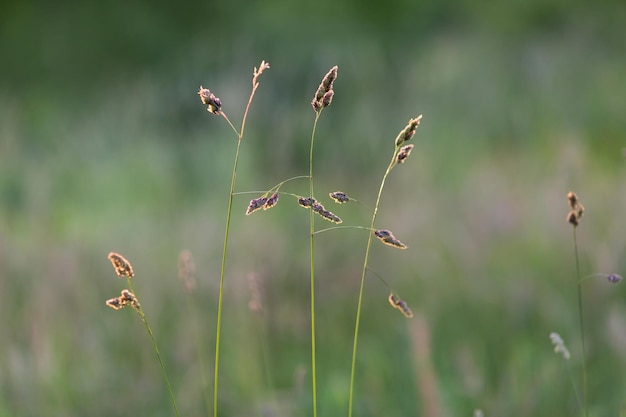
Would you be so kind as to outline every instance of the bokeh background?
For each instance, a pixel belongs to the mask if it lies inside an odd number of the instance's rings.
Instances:
[[[470,416],[479,408],[488,416],[568,416],[580,413],[568,368],[580,392],[581,358],[572,226],[566,224],[567,191],[576,190],[587,211],[577,231],[582,274],[626,272],[626,173],[623,152],[626,129],[626,4],[619,0],[582,1],[532,0],[506,2],[444,1],[188,1],[6,1],[0,5],[0,416],[174,416],[148,336],[133,310],[112,311],[103,303],[127,286],[114,273],[106,257],[111,250],[124,254],[135,267],[134,286],[153,328],[183,416],[207,415],[203,391],[211,392],[219,271],[235,137],[225,121],[206,112],[195,93],[201,84],[218,94],[232,122],[239,126],[250,89],[253,67],[267,59],[272,68],[264,73],[249,116],[238,173],[238,191],[264,190],[287,178],[307,174],[309,142],[314,116],[309,103],[320,80],[332,65],[339,65],[334,101],[319,121],[314,158],[317,196],[348,225],[368,225],[370,213],[360,205],[333,206],[324,193],[341,189],[371,208],[397,134],[411,117],[424,114],[409,161],[391,172],[377,221],[410,247],[404,252],[374,242],[371,265],[410,305],[417,316],[409,321],[387,303],[388,288],[372,274],[367,277],[358,359],[355,416]],[[243,216],[251,194],[236,196],[226,278],[219,409],[222,416],[311,416],[308,213],[285,195],[274,210]],[[348,382],[358,287],[367,234],[361,230],[343,230],[318,234],[316,256],[319,416],[347,414]],[[626,399],[626,288],[593,277],[583,283],[590,411],[591,416],[623,416]],[[193,253],[198,283],[195,292],[186,295],[177,277],[180,251]],[[548,335],[559,331],[573,354],[569,363],[554,353]],[[283,190],[305,195],[308,186],[303,180],[290,182]]]

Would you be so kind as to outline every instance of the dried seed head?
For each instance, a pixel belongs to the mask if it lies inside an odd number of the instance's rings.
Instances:
[[[329,195],[336,203],[341,204],[348,202],[350,199],[346,194],[340,191],[335,191],[337,192],[333,192],[329,193]]]
[[[620,275],[616,274],[609,274],[608,276],[607,274],[607,279],[610,283],[614,283],[615,284],[621,282],[623,278]]]
[[[398,153],[396,158],[396,162],[399,163],[404,163],[410,154],[414,146],[413,144],[409,144],[402,147]]]
[[[269,63],[267,63],[263,60],[260,65],[258,69],[254,66],[253,77],[253,85],[257,84],[257,80],[260,75],[262,74],[265,69],[269,69],[270,67]]]
[[[119,298],[120,302],[125,304],[126,305],[130,304],[133,309],[138,310],[140,306],[140,305],[137,299],[134,294],[130,291],[126,289],[125,289],[121,291],[121,295]]]
[[[180,252],[178,259],[178,277],[187,293],[190,293],[194,291],[196,287],[196,280],[195,278],[196,268],[191,251],[185,249]]]
[[[395,247],[399,249],[405,249],[408,247],[397,239],[395,237],[390,231],[385,229],[384,229],[374,231],[375,236],[385,244],[391,246]]]
[[[317,112],[331,104],[331,102],[334,94],[333,89],[333,84],[337,76],[338,67],[334,66],[325,76],[319,86],[311,103],[315,112]]]
[[[302,198],[298,198],[298,204],[302,207],[307,208],[311,208],[312,206],[316,201],[313,197],[300,197]]]
[[[404,142],[408,141],[414,136],[415,132],[421,121],[423,115],[419,115],[418,118],[410,119],[406,127],[400,132],[396,138],[395,143],[396,147],[402,146]]]
[[[311,208],[314,212],[319,213],[325,210],[324,206],[320,203],[318,202],[313,202],[311,206]]]
[[[108,256],[108,258],[111,262],[115,270],[116,274],[120,277],[130,278],[134,276],[134,272],[132,267],[130,263],[121,255],[112,251]]]
[[[338,224],[342,223],[342,219],[333,213],[329,211],[324,209],[317,213],[322,217],[322,218],[328,221]]]
[[[271,208],[277,204],[279,198],[279,194],[278,193],[274,193],[271,197],[269,197],[263,206],[263,210],[267,210],[267,209]]]
[[[570,206],[572,210],[568,213],[567,217],[567,221],[575,227],[579,224],[580,220],[584,214],[585,209],[583,205],[579,201],[577,195],[573,192],[569,192],[567,196],[568,201]]]
[[[207,111],[213,114],[220,114],[222,104],[219,98],[214,95],[211,91],[200,86],[198,93],[200,97],[203,104],[207,106]]]
[[[569,202],[570,206],[573,210],[575,209],[578,202],[578,198],[576,194],[576,193],[570,191],[567,195],[567,198]]]
[[[114,309],[115,310],[119,310],[123,308],[127,304],[122,304],[124,303],[120,302],[120,299],[116,297],[117,298],[113,298],[106,301],[106,305]]]
[[[557,353],[561,353],[563,357],[566,361],[570,359],[570,354],[561,337],[558,333],[554,332],[552,332],[549,336],[551,341],[554,346],[554,352]]]
[[[246,215],[249,215],[254,212],[263,208],[268,200],[268,198],[266,197],[262,197],[260,198],[252,199],[250,202],[248,207],[246,211]]]
[[[400,299],[397,297],[392,293],[391,292],[388,298],[388,299],[391,305],[395,308],[401,311],[404,316],[408,318],[412,318],[413,317],[413,313],[411,309],[410,309],[405,301]]]

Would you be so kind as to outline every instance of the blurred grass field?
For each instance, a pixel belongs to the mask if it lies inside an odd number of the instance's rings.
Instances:
[[[333,103],[322,115],[316,137],[315,168],[317,194],[340,190],[372,206],[397,133],[412,116],[424,115],[410,160],[393,170],[385,190],[377,224],[390,230],[410,248],[401,252],[377,243],[370,263],[407,301],[417,316],[409,321],[387,304],[388,289],[372,274],[367,279],[358,358],[355,416],[470,416],[478,408],[488,416],[571,416],[580,413],[562,358],[553,352],[548,333],[559,332],[572,352],[571,367],[580,383],[580,353],[572,227],[566,223],[567,191],[576,190],[587,211],[577,231],[583,273],[626,273],[626,175],[624,154],[626,127],[626,30],[626,7],[620,1],[601,1],[592,7],[581,2],[537,1],[490,5],[472,2],[294,3],[274,0],[261,3],[58,3],[10,2],[0,6],[0,309],[0,416],[174,415],[148,338],[133,311],[112,312],[103,302],[124,288],[105,257],[111,250],[125,255],[135,267],[134,285],[155,333],[183,416],[205,415],[196,345],[199,339],[210,376],[212,372],[220,261],[235,137],[224,121],[207,113],[195,93],[201,83],[219,96],[229,117],[238,125],[248,97],[253,68],[265,58],[272,68],[263,74],[246,129],[238,175],[238,191],[264,190],[287,178],[307,174],[309,142],[314,115],[309,104],[321,77],[333,65],[340,66]],[[310,366],[308,213],[284,196],[273,210],[243,216],[251,195],[236,196],[227,268],[220,376],[221,416],[311,416]],[[319,416],[347,414],[350,360],[358,287],[366,240],[363,230],[337,230],[316,237]],[[595,279],[584,283],[590,415],[618,417],[626,402],[626,288]],[[191,314],[177,276],[177,258],[183,248],[193,252],[199,285],[193,296],[199,310]],[[332,206],[330,200],[322,201],[348,224],[367,225],[369,214],[358,206]],[[263,313],[249,310],[251,274],[261,281]],[[305,181],[291,183],[285,191],[307,194]]]

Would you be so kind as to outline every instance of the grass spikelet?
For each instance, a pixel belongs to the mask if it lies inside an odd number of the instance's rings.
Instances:
[[[551,332],[549,337],[554,347],[554,352],[562,355],[565,360],[569,360],[571,356],[569,351],[565,345],[563,340],[559,334],[555,332]]]
[[[250,202],[248,207],[246,211],[246,215],[249,215],[256,211],[257,211],[265,207],[266,202],[267,204],[268,198],[266,197],[259,197],[261,198],[252,199]]]
[[[407,302],[399,298],[394,294],[392,293],[391,292],[388,298],[389,303],[395,308],[399,310],[406,318],[411,318],[413,317],[413,313],[411,309],[409,308]]]
[[[111,262],[113,266],[118,277],[123,278],[131,278],[134,276],[134,272],[132,266],[129,261],[128,261],[121,255],[112,251],[108,256],[108,258]]]
[[[402,147],[398,153],[396,157],[396,162],[400,164],[404,163],[410,154],[414,146],[413,144],[409,144]]]
[[[221,110],[222,105],[221,100],[217,97],[208,89],[204,88],[201,85],[198,94],[203,104],[207,106],[207,111],[213,114],[219,114]]]
[[[396,147],[402,146],[405,142],[409,140],[414,136],[415,132],[421,121],[423,115],[420,115],[416,118],[410,119],[406,127],[400,132],[396,138],[395,143]]]
[[[343,204],[348,202],[349,200],[350,202],[350,197],[345,194],[344,192],[340,191],[337,191],[329,193],[330,198],[334,201],[339,204]]]
[[[331,103],[334,93],[333,88],[333,84],[337,76],[338,67],[334,65],[324,77],[317,90],[313,99],[311,103],[313,108],[316,113],[320,111]]]
[[[391,231],[384,229],[374,230],[374,235],[385,244],[391,246],[401,249],[407,249],[407,246],[394,237]]]
[[[316,200],[312,197],[300,197],[302,198],[298,198],[298,203],[301,207],[306,208],[312,208],[312,207],[316,202]]]
[[[279,198],[279,194],[278,193],[274,193],[273,195],[269,197],[263,206],[263,210],[265,210],[269,209],[273,207],[277,204]]]

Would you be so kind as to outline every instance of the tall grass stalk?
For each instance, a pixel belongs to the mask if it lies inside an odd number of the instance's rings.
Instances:
[[[311,367],[312,389],[313,413],[313,417],[317,417],[317,386],[316,363],[316,349],[315,304],[315,270],[314,243],[315,227],[314,218],[315,214],[313,210],[309,210],[310,218],[310,285],[311,331]],[[312,198],[314,195],[313,166],[313,154],[316,129],[321,112],[321,110],[316,113],[311,136],[309,163],[309,194]]]
[[[219,364],[221,333],[224,281],[231,219],[233,199],[235,190],[238,163],[241,145],[244,135],[247,117],[252,101],[259,84],[257,80],[259,75],[270,66],[263,60],[259,68],[254,68],[252,84],[252,90],[247,103],[242,120],[241,127],[238,132],[223,112],[219,109],[219,113],[226,119],[233,129],[238,135],[238,139],[233,166],[227,211],[226,226],[223,245],[223,249],[220,274],[220,281],[218,301],[218,306],[216,330],[214,378],[213,412],[213,416],[217,417],[218,405],[219,371]]]
[[[587,386],[586,363],[585,334],[582,286],[578,249],[576,230],[576,227],[573,227],[573,236],[575,260],[576,265],[577,281],[578,306],[581,341],[582,369],[582,376],[583,394],[582,398],[584,406],[584,416],[588,417],[588,397]]]

